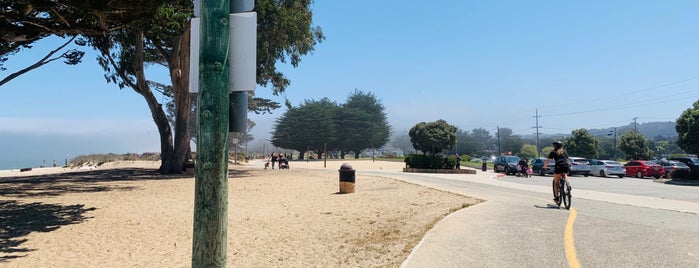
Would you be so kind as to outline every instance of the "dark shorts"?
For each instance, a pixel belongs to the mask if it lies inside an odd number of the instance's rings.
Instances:
[[[554,174],[564,174],[569,172],[569,166],[555,166],[554,170]]]

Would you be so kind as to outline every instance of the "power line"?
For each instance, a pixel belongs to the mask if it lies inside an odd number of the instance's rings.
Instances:
[[[607,100],[611,98],[615,98],[630,95],[641,92],[657,89],[674,85],[694,80],[699,79],[699,76],[690,77],[690,78],[674,81],[659,85],[632,91],[616,95],[602,97],[585,100],[582,102],[590,102],[598,100]],[[578,101],[549,106],[547,107],[551,107],[568,106],[572,104],[576,104],[580,103],[579,99]]]
[[[628,103],[621,105],[617,105],[610,108],[605,108],[595,109],[573,112],[554,114],[547,114],[541,116],[543,117],[553,117],[571,115],[581,114],[595,112],[599,112],[621,110],[631,108],[635,108],[640,105],[646,105],[662,103],[670,102],[678,100],[686,100],[689,96],[682,96],[672,95],[674,96],[669,96],[651,99],[639,101],[638,102]],[[696,94],[699,89],[693,89],[681,93],[691,92]],[[699,98],[699,96],[696,97]]]

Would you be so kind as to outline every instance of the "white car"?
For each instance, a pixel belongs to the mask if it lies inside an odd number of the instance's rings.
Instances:
[[[626,168],[618,162],[611,160],[593,160],[590,164],[591,170],[591,174],[596,175],[603,177],[611,176],[617,176],[622,179],[626,174]]]
[[[585,176],[586,177],[590,175],[591,174],[591,170],[589,160],[585,158],[579,157],[569,157],[570,167],[568,174],[570,175],[577,174],[581,174]]]

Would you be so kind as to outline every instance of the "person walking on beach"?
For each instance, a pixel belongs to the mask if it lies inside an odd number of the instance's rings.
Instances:
[[[275,163],[276,162],[278,157],[276,153],[274,152],[272,152],[270,157],[271,159],[271,168],[274,169]]]

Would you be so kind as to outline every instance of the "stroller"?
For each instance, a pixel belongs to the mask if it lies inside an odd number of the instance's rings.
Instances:
[[[289,164],[287,159],[285,158],[280,158],[278,161],[278,165],[279,169],[289,169]]]
[[[516,176],[518,177],[522,177],[526,178],[531,177],[531,174],[529,166],[526,160],[522,159],[517,165],[517,171]]]

